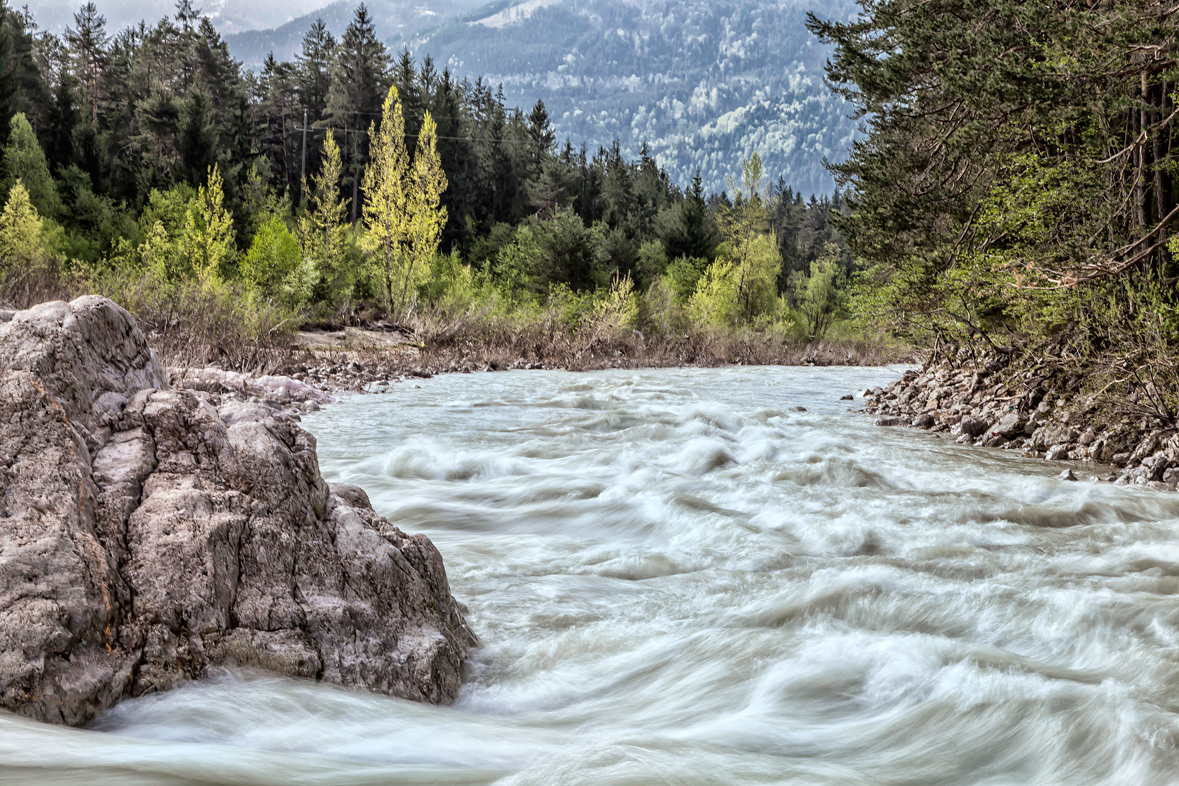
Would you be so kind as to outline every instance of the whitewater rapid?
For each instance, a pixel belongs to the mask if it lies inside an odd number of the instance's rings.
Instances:
[[[896,378],[891,369],[732,368],[591,373],[533,372],[455,375],[393,386],[387,395],[357,395],[303,419],[317,437],[324,476],[364,486],[377,510],[404,530],[428,534],[444,555],[453,589],[481,638],[458,704],[445,709],[258,674],[224,673],[209,681],[121,704],[91,729],[73,731],[0,716],[0,782],[48,784],[674,784],[1133,784],[1179,784],[1179,496],[1091,482],[1094,470],[1076,467],[1081,483],[1057,479],[1061,467],[906,429],[880,429],[841,396]]]

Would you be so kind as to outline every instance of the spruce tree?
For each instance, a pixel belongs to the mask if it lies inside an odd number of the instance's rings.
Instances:
[[[697,167],[688,193],[678,207],[676,220],[664,238],[664,242],[668,258],[672,260],[682,257],[712,261],[715,256],[718,239],[713,220],[705,201],[700,170]]]
[[[335,38],[328,29],[322,18],[317,18],[302,40],[301,52],[296,58],[298,91],[302,108],[307,111],[309,123],[317,123],[322,120],[326,110],[331,83],[331,70],[336,44]]]
[[[83,104],[87,109],[87,116],[92,124],[97,125],[102,83],[107,61],[108,38],[105,31],[106,20],[98,11],[95,2],[86,2],[73,16],[76,27],[66,29],[66,39],[69,43],[73,75],[81,87]]]
[[[13,116],[20,111],[34,118],[48,103],[48,91],[42,77],[42,73],[34,57],[34,42],[23,17],[14,10],[9,8],[6,0],[0,0],[0,144],[4,143]]]
[[[7,143],[4,147],[2,160],[4,180],[0,182],[0,194],[7,196],[10,190],[18,180],[22,182],[30,201],[42,216],[54,218],[60,214],[62,206],[56,185],[50,173],[46,158],[29,122],[23,113],[18,113],[11,120]]]
[[[361,173],[367,160],[367,139],[364,133],[372,119],[379,116],[388,86],[388,54],[383,43],[377,38],[373,22],[364,3],[357,7],[355,15],[342,36],[332,65],[332,80],[328,96],[327,114],[335,127],[342,127],[345,131],[345,155],[347,159],[345,182],[352,192],[351,219],[354,225],[359,218]]]

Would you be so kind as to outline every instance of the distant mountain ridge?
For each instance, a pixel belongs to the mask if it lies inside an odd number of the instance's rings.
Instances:
[[[418,2],[378,2],[368,4],[382,38],[396,50],[407,45],[417,59],[430,54],[439,68],[448,67],[454,75],[503,85],[508,104],[528,109],[539,99],[545,102],[560,138],[595,150],[617,139],[625,156],[638,156],[645,141],[651,154],[683,186],[698,167],[708,188],[719,192],[740,169],[741,159],[759,151],[770,174],[803,193],[830,194],[835,186],[823,159],[842,160],[855,136],[855,123],[848,118],[850,108],[824,86],[822,69],[829,51],[804,29],[808,9],[826,17],[849,17],[859,7],[851,0],[834,0],[820,5],[801,0],[503,0],[484,5],[474,0],[437,0],[425,12]],[[320,16],[337,35],[352,17],[354,3],[342,0],[274,30],[248,32],[226,36],[234,56],[255,67],[272,50],[279,59],[293,58],[310,23]]]
[[[245,3],[238,0],[194,0],[193,5],[209,17],[224,35],[259,28],[271,28],[282,25],[292,19],[307,15],[328,4],[331,0],[251,0]],[[175,0],[97,0],[98,11],[106,17],[109,31],[116,31],[144,20],[151,23],[175,14]],[[28,5],[40,28],[59,34],[73,24],[73,16],[84,0],[31,0]],[[10,7],[18,8],[24,3],[10,3]]]

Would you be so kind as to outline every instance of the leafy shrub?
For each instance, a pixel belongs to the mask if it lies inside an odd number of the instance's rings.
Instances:
[[[297,308],[307,303],[311,297],[318,275],[314,263],[303,256],[296,239],[278,215],[273,215],[260,225],[254,236],[254,240],[239,266],[239,275],[250,286],[265,296],[277,297],[288,307]]]

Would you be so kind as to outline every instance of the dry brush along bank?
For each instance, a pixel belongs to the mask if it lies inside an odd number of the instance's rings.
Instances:
[[[447,373],[464,373],[527,369],[582,371],[677,367],[715,367],[728,365],[869,366],[903,361],[908,357],[905,350],[865,341],[847,340],[803,343],[782,341],[756,334],[728,335],[721,333],[692,334],[674,339],[649,339],[638,333],[574,345],[543,339],[529,340],[522,336],[506,341],[406,342],[398,346],[374,346],[361,343],[303,347],[291,351],[285,361],[273,367],[281,373],[326,390],[360,390]]]
[[[1034,370],[1017,370],[997,356],[974,362],[943,360],[906,373],[891,385],[866,392],[866,412],[880,416],[875,423],[880,426],[905,426],[953,435],[958,443],[1018,451],[1027,456],[1056,461],[1086,462],[1115,468],[1103,478],[1119,483],[1144,485],[1163,490],[1179,489],[1179,431],[1151,417],[1117,414],[1106,401],[1077,391],[1078,378],[1042,380]]]

